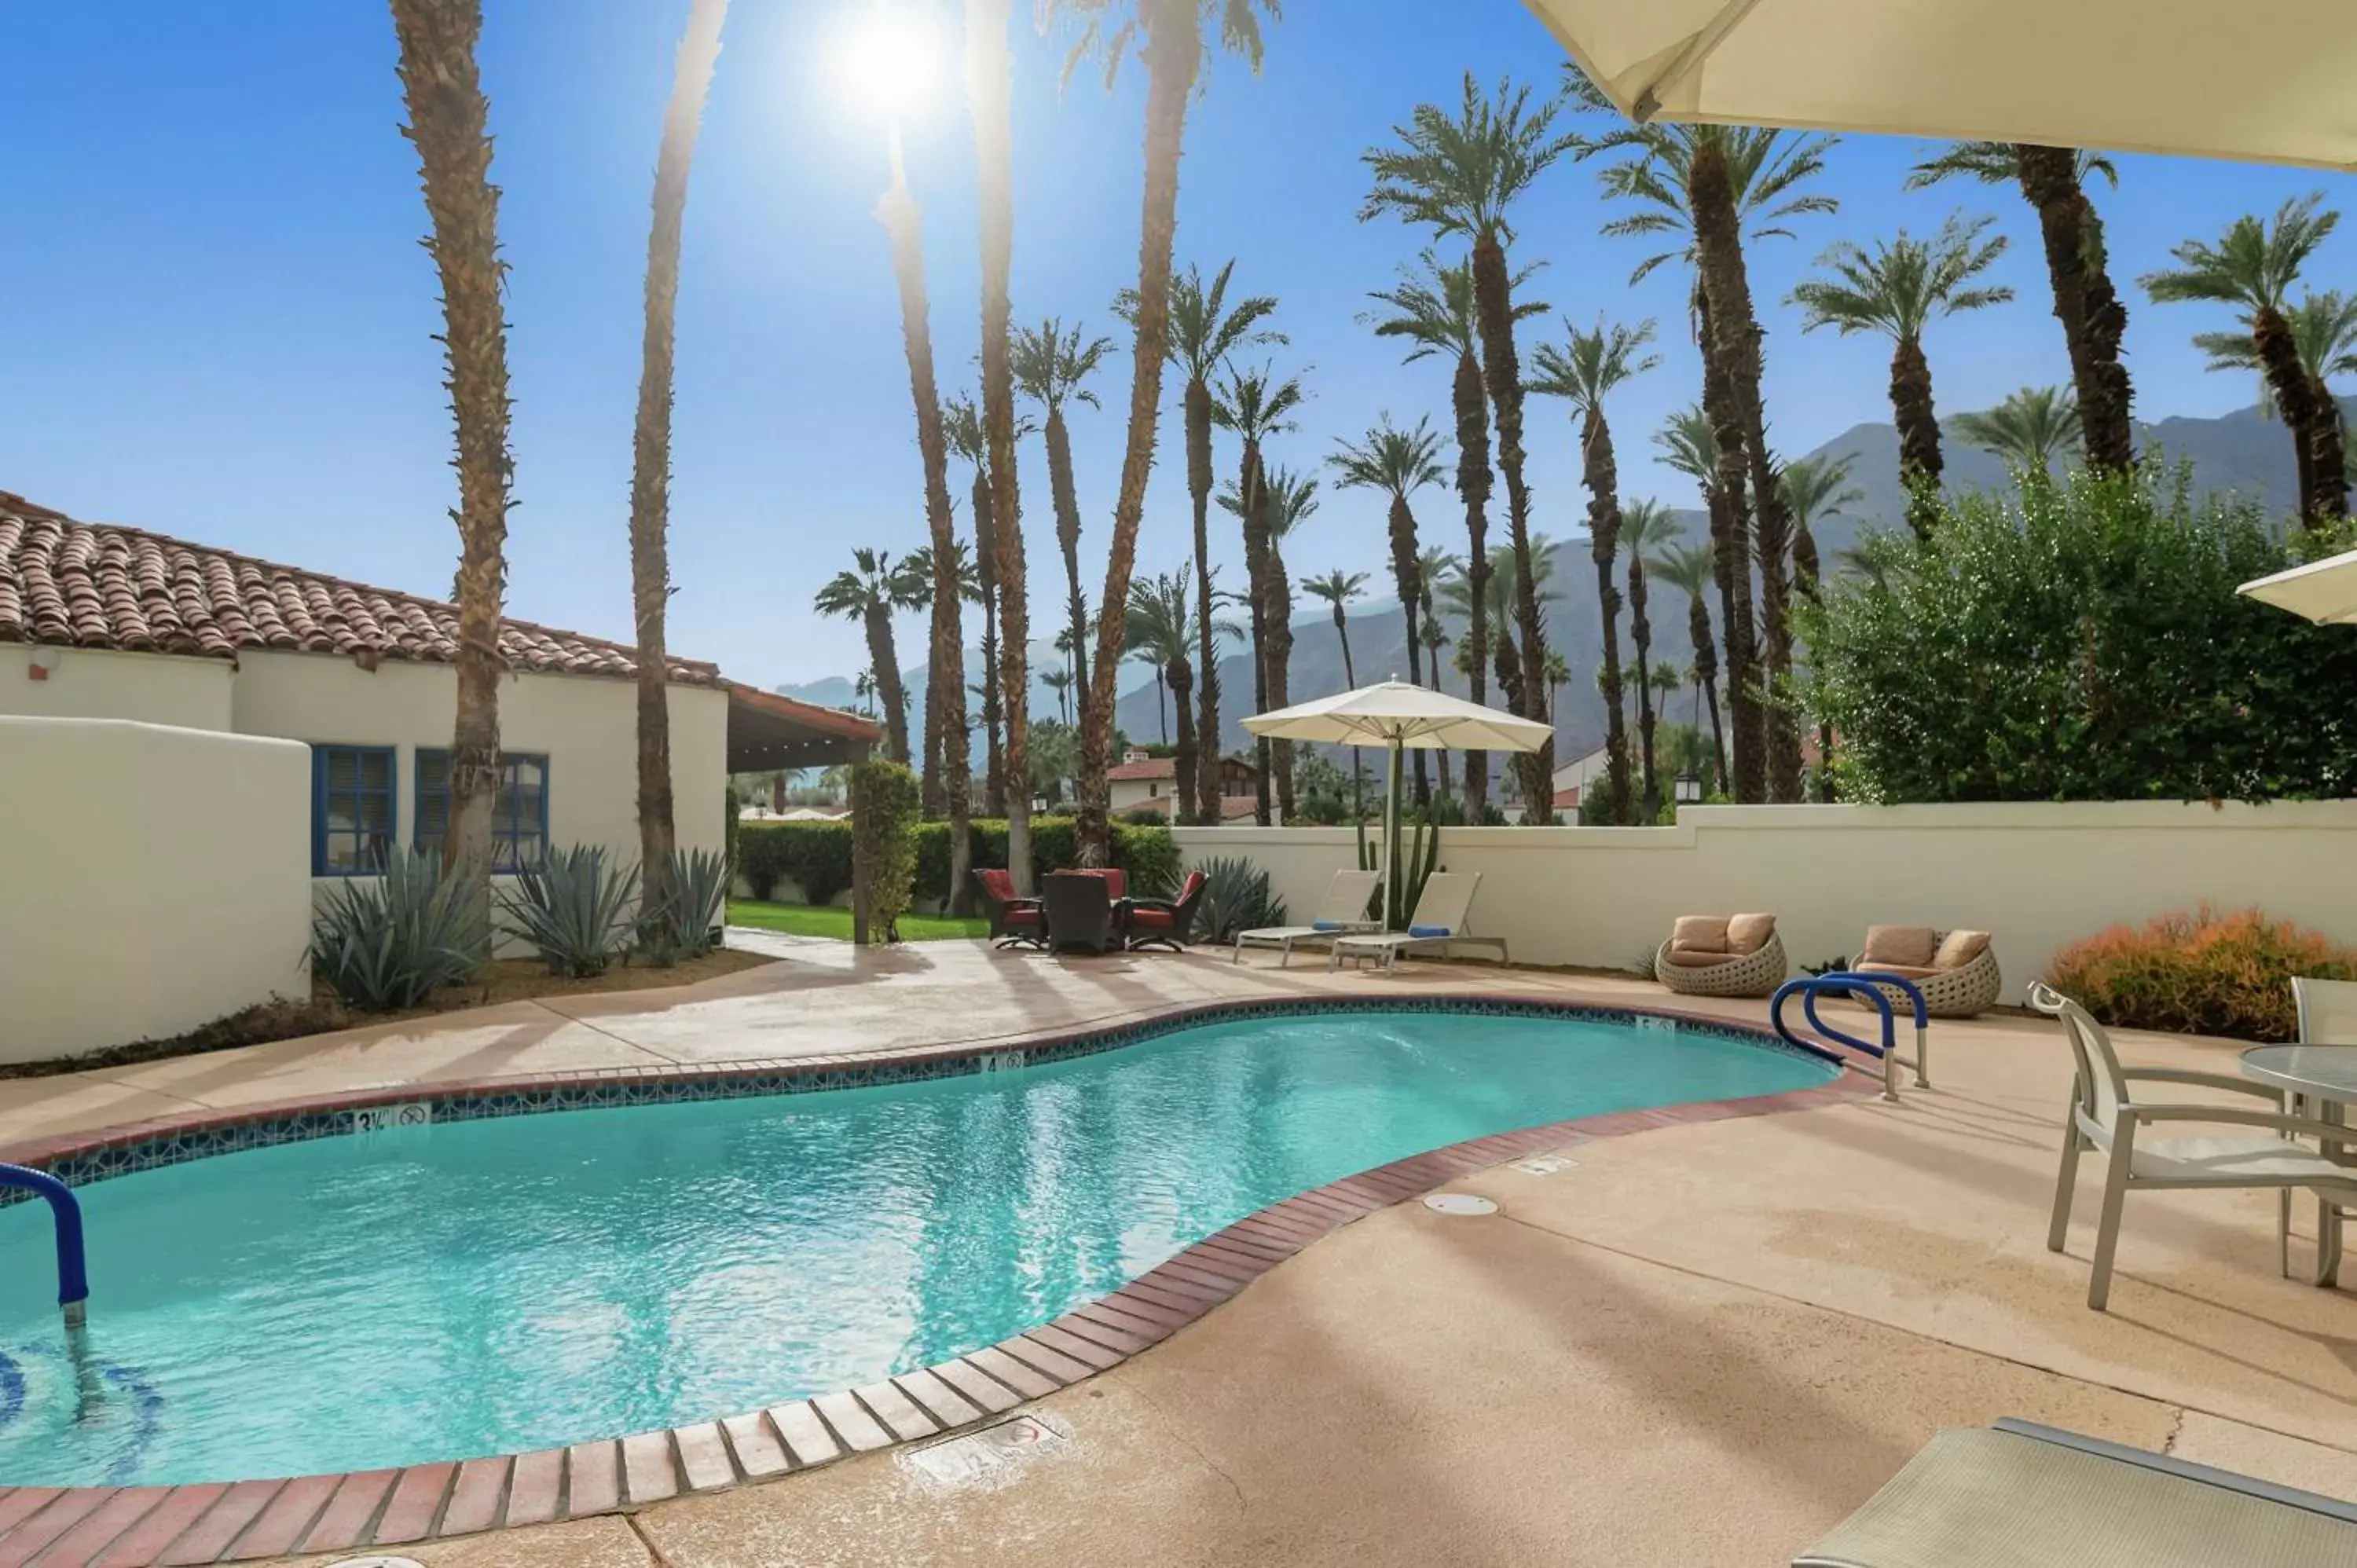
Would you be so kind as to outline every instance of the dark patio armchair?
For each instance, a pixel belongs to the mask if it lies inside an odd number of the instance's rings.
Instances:
[[[983,899],[991,938],[999,948],[1022,947],[1039,948],[1045,945],[1046,928],[1043,905],[1038,898],[1017,896],[1010,873],[1004,869],[976,868],[972,874]]]
[[[1192,924],[1208,880],[1201,871],[1192,871],[1185,877],[1174,899],[1143,898],[1128,900],[1125,907],[1124,927],[1129,949],[1164,948],[1176,952],[1190,940]]]
[[[1047,925],[1046,946],[1051,953],[1076,948],[1100,955],[1118,942],[1114,933],[1114,905],[1106,877],[1082,872],[1052,873],[1042,879],[1042,900]]]

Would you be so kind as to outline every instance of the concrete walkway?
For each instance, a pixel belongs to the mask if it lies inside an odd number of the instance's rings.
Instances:
[[[2341,1496],[2357,1496],[2357,1302],[2276,1277],[2271,1197],[2147,1193],[2130,1201],[2111,1313],[2083,1308],[2096,1175],[2088,1171],[2068,1256],[2043,1250],[2069,1058],[2043,1021],[1999,1018],[1935,1027],[1935,1092],[1579,1143],[1554,1175],[1499,1168],[1456,1184],[1498,1200],[1497,1216],[1448,1219],[1414,1204],[1376,1213],[1304,1251],[1155,1349],[1032,1407],[1071,1438],[996,1485],[945,1490],[889,1453],[614,1518],[401,1550],[433,1564],[713,1568],[1037,1562],[1237,1564],[1780,1563],[1859,1503],[1937,1427],[2019,1414]],[[1227,995],[1507,991],[1660,1006],[1664,993],[1637,982],[1419,964],[1384,979],[1191,955],[1057,961],[945,942],[880,953],[780,940],[780,962],[659,996],[514,1008],[68,1079],[0,1083],[0,1139],[376,1084],[802,1055],[1015,1036]],[[2226,1044],[2123,1035],[2132,1059],[2232,1069]],[[1764,1017],[1759,1004],[1722,1004],[1724,1016]]]

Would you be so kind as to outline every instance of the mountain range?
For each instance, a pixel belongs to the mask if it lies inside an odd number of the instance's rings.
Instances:
[[[2252,407],[2217,418],[2174,417],[2137,427],[2137,449],[2190,463],[2195,493],[2225,492],[2259,504],[2270,517],[2289,514],[2298,493],[2291,443],[2281,423]],[[1548,643],[1565,653],[1574,678],[1558,694],[1557,757],[1566,760],[1601,744],[1606,716],[1594,678],[1601,658],[1601,621],[1583,533],[1555,542],[1554,599],[1546,607]],[[1813,532],[1828,571],[1865,531],[1902,525],[1905,494],[1898,480],[1898,434],[1887,422],[1857,424],[1805,456],[1852,462],[1849,482],[1861,498],[1813,523]],[[1396,596],[1374,598],[1347,617],[1352,664],[1361,684],[1408,671],[1405,629]],[[1345,690],[1343,651],[1329,613],[1322,607],[1296,617],[1289,696],[1297,703]],[[1135,742],[1165,739],[1167,713],[1154,680],[1139,665],[1116,703],[1116,724]],[[1650,610],[1655,662],[1684,667],[1691,662],[1684,597],[1657,582]],[[1222,749],[1236,749],[1248,740],[1239,722],[1251,709],[1252,672],[1247,652],[1239,647],[1221,661]],[[1952,435],[1943,445],[1946,483],[1952,490],[2011,489],[2002,461],[1964,445]],[[832,707],[857,707],[851,678],[833,678],[776,688],[782,693]],[[1418,518],[1426,542],[1453,541],[1462,524],[1452,502],[1434,502]],[[911,740],[922,734],[923,668],[920,662],[903,671],[911,697]],[[1701,538],[1707,522],[1699,506],[1673,513],[1686,538]],[[1030,701],[1035,717],[1057,714],[1056,693],[1036,683]],[[1053,669],[1062,656],[1041,642],[1031,650],[1034,672]],[[1664,705],[1673,720],[1692,718],[1691,689]],[[1625,604],[1619,637],[1624,665],[1632,652]],[[977,650],[968,650],[968,681],[976,682],[983,665]],[[1451,669],[1444,676],[1445,688],[1464,695],[1463,679]],[[1464,628],[1443,612],[1444,628],[1454,640]],[[1499,519],[1492,518],[1492,537],[1503,536]],[[1625,562],[1617,575],[1626,590]],[[2357,415],[2357,398],[2343,406]]]

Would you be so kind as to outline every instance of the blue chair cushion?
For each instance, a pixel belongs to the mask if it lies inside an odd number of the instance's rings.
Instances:
[[[1321,919],[1311,921],[1312,929],[1319,931],[1338,931],[1344,928],[1345,922]]]
[[[1426,939],[1442,938],[1453,935],[1453,929],[1446,926],[1431,925],[1411,925],[1408,929],[1408,933],[1411,937]]]

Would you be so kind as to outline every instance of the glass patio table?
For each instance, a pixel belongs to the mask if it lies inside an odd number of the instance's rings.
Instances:
[[[2347,1106],[2357,1100],[2357,1044],[2315,1043],[2255,1047],[2242,1053],[2241,1065],[2244,1075],[2283,1090],[2287,1114],[2309,1114],[2311,1104],[2316,1119],[2335,1126],[2345,1125]],[[2316,1284],[2333,1283],[2342,1257],[2342,1208],[2334,1198],[2319,1194]],[[2320,1142],[2320,1153],[2350,1164],[2346,1144],[2329,1140]]]

